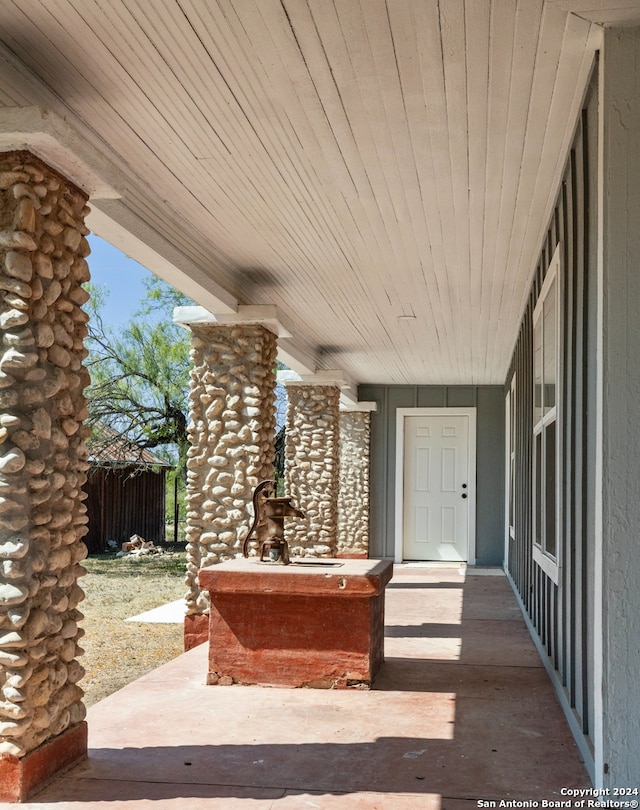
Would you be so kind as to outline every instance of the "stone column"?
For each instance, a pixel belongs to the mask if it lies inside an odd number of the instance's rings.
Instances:
[[[86,754],[85,711],[78,682],[84,673],[76,658],[81,652],[78,604],[84,596],[76,580],[85,570],[78,564],[87,554],[81,539],[87,532],[82,487],[86,479],[87,461],[84,389],[90,379],[82,365],[87,317],[80,307],[89,297],[80,285],[89,279],[87,263],[86,195],[29,153],[6,153],[0,156],[0,707],[0,799],[17,801],[56,771]]]
[[[370,411],[356,411],[350,410],[340,412],[340,446],[337,545],[337,556],[345,558],[367,558],[369,545],[369,472],[370,450]]]
[[[339,458],[339,404],[340,390],[333,380],[325,383],[295,381],[286,381],[288,400],[285,457],[285,493],[293,498],[293,504],[305,512],[306,518],[286,521],[286,536],[292,556],[335,557],[337,549],[337,522]]]
[[[272,478],[275,449],[275,370],[277,343],[275,334],[259,324],[216,325],[192,323],[192,360],[189,433],[192,446],[189,451],[187,494],[187,615],[185,623],[185,648],[190,649],[208,638],[209,593],[200,590],[197,577],[201,567],[234,558],[240,553],[253,519],[252,492],[261,480]]]

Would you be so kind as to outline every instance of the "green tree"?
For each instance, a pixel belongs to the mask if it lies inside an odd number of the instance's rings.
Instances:
[[[180,476],[185,479],[188,444],[187,423],[190,362],[188,333],[171,320],[173,306],[192,303],[187,298],[160,280],[154,278],[147,283],[147,295],[138,313],[118,335],[104,324],[100,314],[107,292],[102,288],[90,287],[93,302],[90,308],[91,320],[89,326],[87,366],[91,376],[91,383],[86,393],[88,399],[89,423],[92,428],[91,444],[95,452],[112,440],[108,432],[103,429],[105,425],[122,436],[133,454],[149,449],[176,463]]]

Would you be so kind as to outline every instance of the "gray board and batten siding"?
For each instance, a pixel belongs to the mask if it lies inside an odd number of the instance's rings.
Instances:
[[[552,679],[593,778],[593,741],[594,717],[593,670],[595,522],[596,388],[596,339],[597,283],[596,248],[597,86],[593,81],[584,105],[540,256],[505,389],[506,394],[515,375],[515,410],[514,537],[509,539],[508,572]],[[548,268],[559,245],[560,321],[557,435],[559,452],[557,508],[559,516],[558,546],[559,552],[558,584],[533,559],[533,382],[533,314]]]
[[[477,408],[476,485],[476,565],[502,565],[504,553],[504,394],[501,386],[403,386],[361,385],[359,389],[359,399],[377,402],[377,411],[371,414],[370,510],[370,556],[377,558],[393,558],[395,541],[395,484],[397,408],[452,407],[473,407]]]

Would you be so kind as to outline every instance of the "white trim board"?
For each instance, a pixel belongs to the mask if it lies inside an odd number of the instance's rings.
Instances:
[[[467,416],[469,420],[469,454],[468,458],[469,502],[468,545],[467,565],[475,565],[476,559],[476,475],[477,409],[473,407],[416,407],[414,408],[397,408],[396,413],[396,453],[395,476],[395,531],[394,562],[399,563],[403,562],[404,520],[403,508],[404,502],[404,438],[405,418],[415,416]]]

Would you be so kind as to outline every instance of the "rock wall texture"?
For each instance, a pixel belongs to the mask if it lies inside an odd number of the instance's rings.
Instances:
[[[368,555],[369,535],[369,470],[370,448],[370,414],[366,412],[341,412],[340,417],[340,445],[337,550],[338,555]]]
[[[292,519],[285,522],[286,537],[292,555],[301,556],[334,557],[337,549],[337,523],[339,440],[339,390],[336,386],[300,384],[287,384],[288,403],[286,433],[286,449],[285,486],[286,494],[293,498],[293,504],[305,512],[305,519]]]
[[[84,671],[78,662],[81,614],[76,607],[84,595],[77,583],[86,549],[81,539],[86,533],[87,518],[81,488],[86,479],[87,461],[84,389],[90,379],[81,362],[87,354],[83,346],[88,317],[80,308],[89,297],[80,285],[90,278],[86,258],[89,253],[84,218],[88,212],[85,195],[26,152],[0,155],[0,754],[20,757],[85,718],[79,681]]]
[[[275,368],[277,344],[275,335],[260,325],[239,326],[192,325],[190,416],[187,500],[187,611],[189,615],[206,613],[209,609],[208,592],[199,590],[197,575],[199,568],[238,556],[253,519],[252,494],[258,482],[273,477],[275,422]]]

